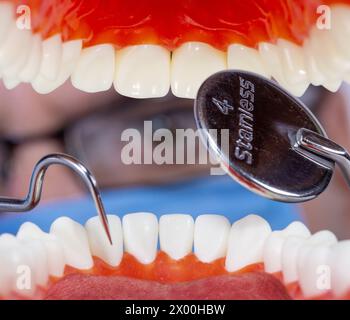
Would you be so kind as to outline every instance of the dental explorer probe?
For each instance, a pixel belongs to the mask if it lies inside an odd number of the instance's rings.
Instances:
[[[25,199],[1,198],[0,196],[0,212],[23,212],[28,211],[36,207],[40,201],[42,192],[43,181],[48,167],[52,165],[62,165],[71,169],[80,176],[86,185],[94,201],[100,220],[109,241],[112,245],[112,240],[109,228],[108,221],[95,178],[87,168],[78,160],[68,155],[62,154],[52,154],[44,157],[38,162],[34,168],[31,178],[29,190],[27,197]]]
[[[286,202],[301,202],[313,199],[325,190],[329,183],[333,174],[335,163],[339,166],[350,187],[350,155],[344,148],[327,138],[326,133],[316,118],[304,104],[274,82],[254,73],[237,70],[229,70],[214,74],[205,81],[200,88],[194,106],[194,110],[197,126],[204,143],[209,150],[219,161],[223,169],[240,184],[254,192],[271,199]]]

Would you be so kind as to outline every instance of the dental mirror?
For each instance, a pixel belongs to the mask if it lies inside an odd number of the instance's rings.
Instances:
[[[200,88],[195,103],[195,117],[199,130],[204,142],[214,156],[221,162],[222,166],[227,173],[241,184],[252,191],[271,199],[286,202],[301,202],[313,199],[323,192],[328,185],[333,173],[335,160],[320,153],[316,153],[302,142],[301,133],[313,133],[319,141],[323,138],[328,141],[325,131],[315,117],[305,105],[273,82],[253,73],[233,70],[220,72],[207,79]]]

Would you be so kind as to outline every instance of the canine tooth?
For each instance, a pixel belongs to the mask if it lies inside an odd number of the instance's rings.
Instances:
[[[94,217],[90,219],[86,222],[85,228],[86,228],[92,255],[97,257],[101,259],[107,263],[112,266],[118,266],[122,260],[123,254],[123,232],[120,217],[113,215],[108,215],[109,226],[113,244],[111,245],[106,235],[103,227],[99,218],[100,217]]]
[[[56,79],[51,81],[41,74],[38,75],[32,84],[33,88],[40,94],[45,94],[49,93],[53,91],[59,87],[67,80],[68,80],[72,73],[81,53],[82,47],[82,40],[72,40],[74,41],[64,42],[62,49],[62,59],[58,75]]]
[[[73,86],[83,91],[92,93],[109,90],[112,85],[115,72],[115,50],[113,46],[109,44],[103,44],[83,49],[71,78]]]
[[[183,98],[195,98],[195,97],[200,86],[210,75],[227,68],[226,54],[214,48],[207,44],[199,42],[189,42],[184,44],[173,52],[171,68],[171,88],[174,95]]]
[[[303,293],[307,297],[315,297],[324,293],[330,289],[330,268],[328,264],[328,259],[330,251],[330,247],[322,245],[319,246],[307,245],[304,247],[306,253],[301,262],[299,254],[298,261],[298,271],[299,283]]]
[[[163,97],[169,92],[170,86],[170,52],[161,46],[155,45],[137,45],[133,46],[129,46],[120,50],[116,56],[116,71],[114,85],[117,92],[123,95],[135,98],[140,98]]]
[[[194,252],[198,259],[203,262],[208,263],[212,262],[220,258],[225,257],[228,245],[228,238],[231,226],[229,221],[226,217],[219,215],[211,215],[207,214],[198,216],[195,222],[194,233]]]
[[[61,217],[54,221],[51,226],[50,233],[54,235],[59,239],[62,244],[64,252],[66,264],[75,268],[80,269],[89,269],[93,266],[93,262],[89,247],[89,244],[86,232],[83,226],[78,223],[67,217]]]
[[[228,47],[227,59],[228,61],[228,69],[236,69],[248,71],[256,73],[269,78],[270,76],[257,50],[243,45],[237,44],[233,44]]]
[[[9,29],[11,25],[15,23],[15,19],[14,15],[15,9],[12,3],[6,2],[1,2],[0,5],[0,18],[1,16],[0,23],[0,43],[2,43],[5,38],[8,34]]]
[[[266,221],[266,220],[256,215],[249,215],[244,218],[239,220],[233,224],[229,234],[228,247],[225,265],[226,269],[231,272],[237,271],[246,266],[263,261],[263,250],[265,242],[271,233],[270,225]]]
[[[62,60],[62,44],[61,35],[56,35],[47,39],[42,42],[42,59],[40,67],[39,75],[37,76],[41,76],[49,80],[54,81],[57,79]]]
[[[42,57],[42,41],[40,36],[38,35],[34,35],[32,39],[32,44],[30,50],[28,54],[28,58],[25,65],[19,73],[18,75],[18,79],[23,82],[30,82],[34,80],[38,74],[40,70],[41,63]]]
[[[157,251],[158,235],[158,223],[157,218],[154,214],[148,213],[135,213],[133,214],[129,214],[124,216],[122,222],[124,239],[124,243],[125,251],[131,254],[138,260],[143,264],[147,264],[151,263],[155,260]]]
[[[22,224],[17,234],[17,238],[22,241],[37,240],[42,241],[46,248],[48,263],[48,270],[49,274],[56,277],[60,277],[64,274],[65,262],[63,247],[57,237],[54,235],[46,233],[43,231],[36,225],[30,222],[25,222],[27,223]]]
[[[283,72],[283,68],[281,59],[278,47],[275,45],[265,42],[260,42],[259,45],[259,52],[263,62],[271,76],[283,86],[285,87],[286,83]]]
[[[281,57],[282,66],[284,75],[288,88],[294,95],[298,96],[302,96],[305,92],[309,84],[309,80],[307,74],[305,64],[304,53],[302,48],[297,45],[282,39],[278,39],[277,45],[280,51]]]
[[[187,255],[192,251],[194,235],[194,221],[192,216],[183,214],[172,214],[168,215],[162,215],[159,221],[159,234],[160,246],[161,250],[168,254],[172,259],[177,260],[181,259]]]
[[[12,66],[20,59],[22,55],[30,35],[29,30],[21,30],[16,27],[16,25],[12,25],[12,27],[7,37],[0,46],[0,67],[2,71],[10,66]]]
[[[346,241],[341,241],[331,248],[331,251],[329,259],[331,267],[332,274],[331,283],[332,290],[336,296],[340,297],[348,293],[349,293],[350,287],[350,240],[344,240]]]
[[[283,246],[287,238],[291,236],[295,236],[303,238],[307,238],[310,237],[310,232],[304,224],[297,221],[292,223],[284,229],[279,231],[275,231],[270,234],[266,240],[263,251],[263,258],[265,267],[265,271],[269,273],[273,273],[278,272],[282,270],[282,252]]]

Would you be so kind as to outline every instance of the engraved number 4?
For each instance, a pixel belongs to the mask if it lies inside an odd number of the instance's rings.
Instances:
[[[226,99],[225,99],[222,101],[219,100],[215,98],[212,98],[212,101],[216,107],[220,110],[222,114],[227,115],[229,115],[228,114],[230,110],[234,110],[233,106],[230,105]]]

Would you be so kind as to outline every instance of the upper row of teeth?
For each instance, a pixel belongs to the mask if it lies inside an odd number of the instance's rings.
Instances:
[[[332,91],[336,91],[344,80],[350,83],[350,47],[348,43],[350,36],[350,7],[345,5],[332,6],[332,22],[331,29],[312,29],[309,37],[301,47],[281,38],[274,44],[263,42],[255,49],[237,44],[229,46],[227,52],[220,51],[207,44],[198,42],[187,42],[171,53],[159,45],[136,45],[117,50],[110,44],[102,44],[83,49],[81,39],[62,43],[61,36],[57,35],[43,41],[38,34],[34,35],[28,30],[21,30],[16,26],[12,4],[0,2],[0,76],[8,89],[12,89],[22,82],[30,83],[37,92],[44,94],[53,91],[70,78],[73,86],[86,92],[106,91],[113,86],[122,95],[138,98],[160,97],[166,95],[170,88],[175,96],[186,98],[194,98],[202,82],[213,73],[229,68],[252,71],[267,77],[272,77],[293,94],[300,97],[310,84],[323,86]]]
[[[329,231],[321,231],[312,235],[305,225],[300,222],[294,222],[284,229],[272,232],[269,224],[262,218],[256,215],[249,215],[231,225],[226,217],[218,215],[201,215],[195,220],[189,215],[181,214],[163,215],[158,221],[156,216],[150,213],[137,213],[124,216],[122,220],[113,214],[108,216],[113,245],[110,244],[98,217],[93,217],[83,226],[67,217],[58,218],[51,226],[50,233],[45,233],[33,223],[27,222],[22,225],[16,237],[7,233],[0,236],[0,296],[8,296],[12,291],[21,295],[33,295],[37,286],[46,286],[49,276],[62,277],[66,265],[82,270],[90,270],[93,266],[93,256],[97,257],[116,268],[122,260],[124,251],[132,255],[142,264],[151,264],[156,258],[158,247],[176,261],[185,257],[193,251],[199,261],[209,263],[221,258],[225,258],[225,267],[228,272],[234,272],[254,263],[264,263],[265,271],[269,273],[282,272],[285,284],[299,282],[305,297],[317,296],[330,290],[337,296],[344,296],[350,288],[350,240],[338,242],[334,234]],[[29,265],[33,279],[31,288],[18,288],[18,266]],[[329,282],[331,287],[323,286]]]

